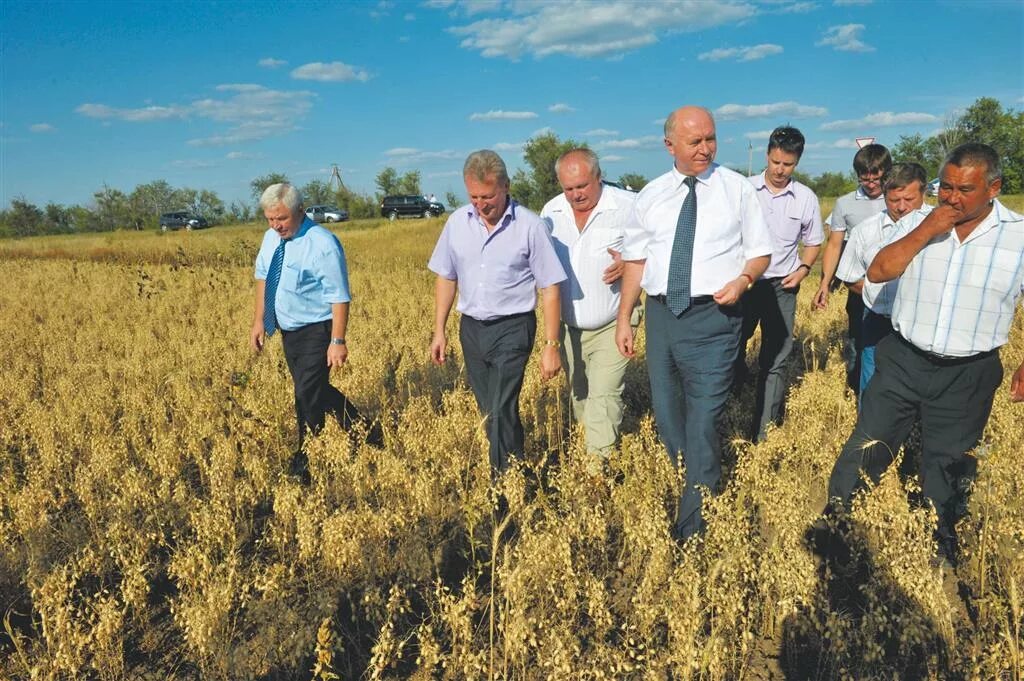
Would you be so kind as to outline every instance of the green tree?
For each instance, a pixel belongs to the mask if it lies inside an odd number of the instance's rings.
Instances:
[[[421,175],[418,170],[410,170],[403,174],[399,179],[397,183],[397,193],[402,194],[418,195],[422,193],[420,186]]]
[[[825,172],[813,179],[808,185],[815,193],[819,197],[836,197],[841,196],[854,190],[857,185],[857,180],[851,171],[850,173],[830,172]]]
[[[625,173],[619,177],[618,183],[623,187],[634,191],[638,191],[646,185],[648,181],[643,175],[636,173]]]
[[[982,97],[975,101],[961,116],[958,121],[959,127],[963,132],[964,141],[975,141],[990,145],[1000,154],[1003,169],[1003,179],[1002,192],[1010,194],[1024,192],[1024,113],[1011,110],[1004,110],[998,100],[988,97]]]
[[[937,176],[940,164],[944,155],[937,137],[924,138],[919,133],[909,136],[900,136],[898,142],[890,149],[894,163],[918,163],[923,166],[929,179]]]
[[[110,231],[127,228],[139,229],[142,216],[133,211],[128,197],[123,191],[104,185],[103,189],[94,193],[95,207],[94,213],[96,218],[94,224],[96,231]]]
[[[314,179],[308,182],[301,190],[306,206],[331,203],[334,199],[334,193],[329,184],[321,180]]]
[[[446,200],[448,204],[448,210],[453,210],[462,204],[459,198],[456,193],[452,191],[448,191],[446,194]]]
[[[375,178],[375,184],[378,190],[378,199],[399,193],[398,188],[399,179],[396,170],[389,166],[381,170]]]
[[[10,209],[3,212],[0,218],[4,226],[6,235],[19,237],[32,236],[44,233],[45,220],[43,211],[22,196],[12,199]]]
[[[238,223],[242,223],[249,222],[255,219],[252,208],[249,204],[237,201],[233,201],[229,206],[226,217],[229,222]]]
[[[72,213],[70,209],[59,204],[49,203],[44,210],[48,232],[57,234],[68,233],[74,231],[72,219]]]
[[[587,147],[570,139],[560,142],[556,134],[548,132],[530,139],[524,146],[524,157],[530,168],[530,172],[520,169],[512,176],[511,189],[512,196],[518,201],[533,210],[540,210],[546,202],[562,191],[555,173],[554,164],[558,157],[574,147]]]
[[[252,195],[257,204],[264,190],[271,185],[280,183],[289,182],[287,176],[281,173],[270,173],[266,175],[256,178],[249,183],[252,191]]]

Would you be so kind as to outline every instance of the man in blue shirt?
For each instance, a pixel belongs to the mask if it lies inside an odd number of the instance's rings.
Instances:
[[[447,352],[446,323],[458,290],[459,295],[460,337],[468,378],[479,408],[485,416],[492,470],[496,473],[507,469],[509,453],[523,454],[524,434],[518,411],[518,400],[536,332],[536,288],[541,288],[545,341],[539,362],[543,379],[553,378],[562,366],[559,353],[560,311],[559,283],[567,279],[544,221],[509,197],[509,179],[504,161],[494,151],[482,150],[470,154],[464,166],[464,180],[471,203],[451,213],[427,266],[436,274],[434,335],[429,350],[435,364],[445,363]]]
[[[343,366],[347,358],[346,332],[350,299],[347,268],[342,246],[334,234],[304,216],[301,194],[288,183],[269,185],[259,201],[270,228],[266,232],[255,263],[257,288],[250,342],[254,351],[261,351],[268,337],[280,328],[287,363],[294,382],[299,441],[299,449],[292,463],[294,473],[305,474],[305,456],[300,452],[307,431],[316,434],[323,428],[326,413],[332,414],[346,431],[359,417],[357,410],[345,396],[330,384],[330,368]]]

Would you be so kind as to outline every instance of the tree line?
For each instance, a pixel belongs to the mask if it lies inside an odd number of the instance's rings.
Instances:
[[[0,211],[0,237],[18,237],[51,234],[111,231],[117,229],[157,229],[160,214],[183,209],[204,217],[212,224],[248,222],[260,217],[257,199],[269,184],[288,181],[286,174],[273,172],[251,181],[253,204],[238,200],[227,205],[211,189],[175,188],[162,179],[139,185],[129,193],[106,186],[95,193],[89,206],[49,203],[41,208],[21,197],[13,198],[8,208]],[[985,142],[1003,154],[1003,194],[1024,193],[1024,113],[1004,108],[995,98],[981,97],[962,113],[949,118],[940,130],[927,138],[921,135],[901,136],[891,150],[895,162],[921,162],[930,177],[936,177],[943,157],[953,148],[964,141]],[[347,210],[352,218],[378,217],[382,197],[397,194],[422,194],[420,170],[399,171],[387,166],[375,176],[375,195],[360,193],[346,186],[315,179],[300,187],[307,205],[330,204]],[[538,212],[548,200],[561,191],[554,169],[554,161],[569,148],[588,145],[572,139],[560,140],[556,134],[549,132],[532,137],[522,148],[526,167],[518,169],[511,178],[511,194],[521,203]],[[820,197],[836,197],[855,189],[858,178],[851,172],[826,172],[814,177],[798,172],[793,176],[811,188]],[[648,180],[638,173],[626,173],[612,181],[622,187],[639,191]],[[465,202],[456,192],[448,191],[444,200],[449,210]]]

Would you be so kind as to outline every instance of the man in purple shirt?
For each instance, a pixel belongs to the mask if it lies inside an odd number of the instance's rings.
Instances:
[[[480,411],[485,415],[492,471],[497,474],[507,469],[509,453],[523,454],[524,434],[518,411],[518,399],[536,331],[536,288],[541,288],[545,340],[540,360],[542,378],[552,379],[561,367],[559,351],[560,307],[559,283],[567,279],[542,219],[509,198],[509,179],[504,161],[492,150],[479,150],[467,157],[463,175],[470,203],[451,213],[427,267],[436,274],[434,335],[430,346],[431,360],[438,365],[445,363],[447,349],[446,324],[457,290],[459,294],[460,337],[468,378]]]
[[[793,346],[793,333],[797,295],[801,281],[806,277],[817,257],[823,241],[823,232],[818,199],[811,189],[791,178],[803,153],[805,139],[801,132],[793,127],[784,126],[775,129],[770,135],[764,173],[748,178],[755,188],[772,237],[773,249],[770,265],[745,297],[743,330],[736,370],[737,381],[746,374],[745,353],[746,344],[759,323],[761,328],[761,340],[755,411],[751,430],[754,442],[764,440],[768,424],[779,422],[787,386],[787,365]],[[802,253],[797,249],[802,242]]]

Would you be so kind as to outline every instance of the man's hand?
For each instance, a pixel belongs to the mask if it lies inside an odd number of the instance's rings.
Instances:
[[[262,322],[253,323],[250,334],[250,346],[253,351],[259,353],[263,348],[265,341],[265,331]]]
[[[1024,362],[1022,362],[1021,366],[1016,370],[1011,379],[1010,392],[1011,401],[1016,402],[1024,402]]]
[[[961,216],[961,212],[945,203],[937,207],[928,214],[916,229],[926,234],[930,238],[951,232],[956,224],[956,220]]]
[[[620,354],[627,358],[633,358],[635,354],[634,342],[635,338],[635,330],[628,319],[624,321],[619,318],[616,323],[615,341]]]
[[[612,256],[613,262],[604,270],[602,280],[606,284],[611,284],[621,278],[624,270],[624,264],[621,258],[621,252],[608,248],[607,253]]]
[[[548,380],[556,376],[561,368],[561,361],[560,354],[555,346],[551,345],[545,345],[542,350],[540,359],[541,375],[544,380]]]
[[[327,355],[327,364],[329,369],[337,367],[340,368],[344,364],[347,359],[348,352],[347,345],[342,345],[332,344],[328,346]]]
[[[729,282],[718,291],[714,293],[712,297],[717,304],[725,306],[735,305],[746,290],[749,283],[746,277],[741,276]]]
[[[812,300],[812,309],[820,311],[826,309],[829,295],[829,290],[828,283],[823,281],[822,285],[819,288]]]
[[[783,279],[781,283],[783,289],[791,289],[796,288],[809,273],[809,269],[801,264],[797,269],[792,272]]]
[[[447,345],[444,331],[435,333],[430,345],[430,355],[432,362],[436,365],[443,365],[445,361]]]

